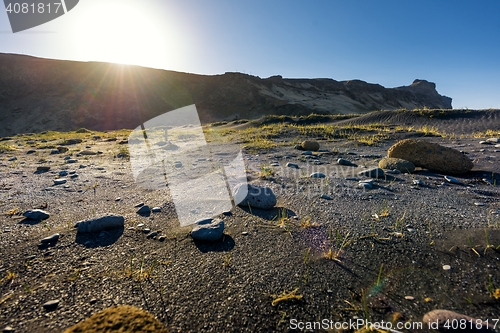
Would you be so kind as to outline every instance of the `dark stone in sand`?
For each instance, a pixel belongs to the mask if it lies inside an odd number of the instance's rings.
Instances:
[[[399,158],[407,160],[413,163],[415,166],[433,170],[447,174],[462,174],[470,171],[473,167],[472,161],[466,156],[459,151],[454,149],[442,146],[438,144],[419,140],[407,139],[398,142],[388,150],[388,157]]]
[[[86,220],[75,223],[79,233],[90,233],[119,228],[124,228],[124,217],[119,215],[107,215],[102,217]]]
[[[56,309],[57,308],[60,301],[58,300],[52,300],[43,304],[44,309],[46,309],[48,311],[52,311]]]
[[[50,166],[39,166],[38,168],[37,166],[37,171],[40,172],[46,172],[50,170]]]
[[[36,220],[44,220],[49,218],[50,216],[51,215],[47,212],[43,210],[38,209],[34,209],[32,210],[28,210],[23,213],[23,216],[29,219]]]
[[[65,140],[59,144],[63,145],[73,145],[78,144],[82,142],[82,139],[76,138],[72,138],[74,139],[69,139]]]
[[[326,177],[325,174],[318,172],[314,172],[316,173],[313,173],[309,176],[312,178],[324,178]]]
[[[50,236],[43,238],[41,241],[42,244],[48,243],[52,243],[57,241],[59,239],[60,235],[61,234],[57,233]]]
[[[151,213],[151,208],[149,206],[145,205],[146,206],[142,206],[136,213],[140,215],[147,215]]]
[[[191,232],[191,236],[195,239],[205,241],[217,241],[222,237],[224,229],[224,222],[218,218],[214,220],[210,218],[211,219],[205,219],[197,221]]]
[[[357,166],[357,165],[346,159],[340,158],[337,160],[337,164],[347,166]]]

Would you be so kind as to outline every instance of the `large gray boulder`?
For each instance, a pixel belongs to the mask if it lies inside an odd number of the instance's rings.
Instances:
[[[264,209],[271,209],[276,205],[277,201],[276,197],[274,193],[271,188],[265,187],[249,184],[239,184],[234,188],[233,192],[234,200],[236,204],[242,207],[249,207]]]
[[[76,223],[75,227],[77,227],[79,233],[91,233],[120,228],[124,228],[124,217],[119,215],[107,215],[100,217],[78,222]]]
[[[466,156],[459,151],[454,149],[442,146],[438,144],[419,140],[409,139],[405,139],[392,146],[388,151],[388,157],[393,158],[400,158],[412,162],[415,166],[424,168],[447,174],[462,174],[470,171],[473,167],[473,162]]]

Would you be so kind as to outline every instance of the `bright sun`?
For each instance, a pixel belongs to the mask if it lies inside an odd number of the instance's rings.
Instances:
[[[81,58],[91,61],[100,61],[127,64],[132,64],[150,67],[161,67],[166,61],[165,57],[167,56],[165,38],[162,34],[161,23],[155,19],[154,14],[139,10],[142,8],[131,7],[123,2],[118,2],[113,5],[111,2],[102,3],[97,6],[90,7],[80,15],[73,35],[73,44]]]

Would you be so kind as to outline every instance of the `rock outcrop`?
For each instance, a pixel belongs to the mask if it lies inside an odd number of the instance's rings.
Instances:
[[[451,108],[451,98],[439,95],[435,88],[435,84],[424,80],[416,80],[409,86],[389,88],[359,80],[341,81],[326,78],[310,79],[286,79],[278,75],[263,79],[259,77],[240,73],[229,73],[207,76],[133,66],[106,63],[65,61],[36,58],[22,55],[0,54],[0,136],[47,130],[75,130],[81,128],[96,130],[135,128],[144,122],[168,111],[195,103],[202,122],[242,119],[255,119],[269,114],[282,115],[339,114],[365,113],[376,110],[389,110],[423,108]]]
[[[432,170],[446,174],[462,174],[470,171],[473,167],[473,163],[468,157],[457,150],[439,145],[439,144],[419,140],[409,139],[405,139],[397,143],[388,149],[388,158],[400,158],[411,162],[416,166]]]

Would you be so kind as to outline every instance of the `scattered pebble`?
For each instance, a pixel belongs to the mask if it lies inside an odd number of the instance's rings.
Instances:
[[[413,301],[415,298],[412,296],[405,296],[405,299],[411,301]]]
[[[287,167],[299,169],[299,168],[298,164],[293,163],[289,162],[286,164]]]
[[[450,270],[451,268],[451,266],[449,265],[444,265],[442,266],[443,270]]]
[[[158,237],[158,240],[161,242],[165,240],[167,238],[163,235],[162,235]]]
[[[58,179],[54,179],[54,181],[53,179],[54,185],[59,185],[64,184],[68,181],[66,179],[62,178]]]
[[[337,164],[347,166],[355,166],[357,165],[346,159],[340,158],[337,160]]]
[[[459,180],[453,177],[449,176],[444,176],[444,179],[448,182],[454,184],[461,184],[463,183]]]
[[[373,188],[373,184],[371,183],[366,182],[362,182],[358,183],[358,185],[359,188],[367,189],[371,189]]]
[[[329,196],[325,194],[323,194],[322,193],[321,198],[328,200],[332,200],[333,199]]]
[[[142,206],[136,213],[140,215],[146,215],[150,214],[151,210],[149,206],[145,205],[147,206]]]
[[[414,185],[424,185],[424,182],[422,180],[418,179],[414,179],[413,182]]]
[[[314,172],[316,173],[313,173],[309,176],[312,178],[324,178],[326,177],[325,174],[318,172]]]
[[[92,151],[88,150],[83,150],[85,151],[82,151],[78,154],[83,155],[97,155],[97,152]],[[90,148],[89,146],[88,148]]]
[[[51,243],[55,242],[59,239],[60,235],[61,234],[57,233],[50,236],[43,238],[40,242],[43,244],[47,243]]]
[[[272,163],[269,165],[276,167],[280,166],[279,165],[279,163]]]
[[[51,311],[56,309],[58,306],[60,301],[58,300],[51,300],[43,304],[43,306],[47,311]]]
[[[136,204],[134,207],[136,208],[144,206],[144,202],[143,202]]]
[[[23,216],[29,219],[36,220],[44,220],[49,218],[50,216],[51,215],[47,212],[43,210],[38,209],[34,209],[32,210],[28,210],[23,213]]]
[[[147,235],[147,238],[153,238],[157,236],[158,234],[159,233],[155,231],[150,233]]]
[[[124,217],[120,215],[106,215],[101,217],[100,217],[78,222],[76,224],[77,229],[78,227],[78,232],[83,233],[90,233],[99,232],[105,230],[120,228],[124,228]]]
[[[479,206],[485,206],[485,203],[481,202],[475,202],[474,205]]]
[[[162,212],[161,211],[161,207],[154,207],[150,210],[154,213]]]
[[[61,171],[57,174],[61,177],[63,177],[68,175],[68,171],[64,170],[62,171]]]
[[[39,166],[38,168],[37,166],[37,171],[40,172],[48,172],[50,170],[50,166]]]

